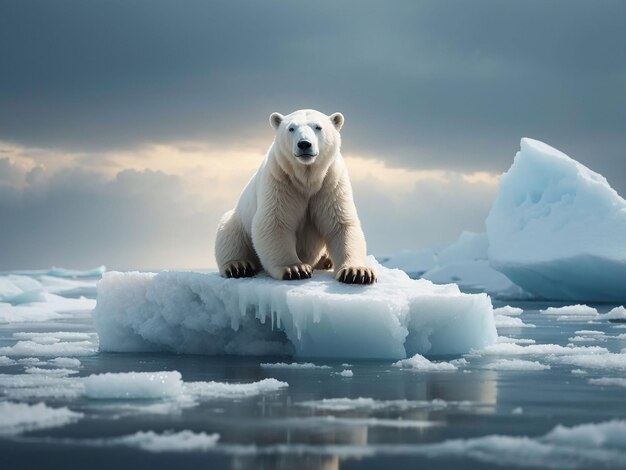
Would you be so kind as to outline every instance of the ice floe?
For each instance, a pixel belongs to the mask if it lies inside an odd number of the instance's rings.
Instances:
[[[494,320],[497,329],[506,328],[535,328],[536,325],[529,323],[523,322],[521,318],[513,316],[505,315],[495,315]]]
[[[106,373],[90,375],[86,377],[70,377],[78,371],[70,369],[50,369],[32,368],[22,375],[0,374],[0,394],[12,399],[23,400],[35,398],[70,399],[81,397],[96,400],[118,400],[122,401],[143,400],[175,400],[190,406],[199,401],[214,399],[239,399],[281,390],[288,387],[288,383],[269,378],[249,383],[203,382],[183,382],[181,374],[177,371]]]
[[[602,320],[606,320],[614,322],[626,322],[626,308],[623,306],[618,306],[609,311],[608,313],[599,315],[596,319]]]
[[[549,370],[551,366],[535,361],[531,361],[516,359],[500,359],[488,364],[483,367],[490,370],[511,371],[530,371]]]
[[[502,307],[494,309],[494,315],[519,316],[523,313],[523,309],[507,305]]]
[[[97,353],[97,343],[90,341],[61,341],[48,344],[42,344],[29,340],[19,341],[12,346],[0,347],[0,354],[10,356],[88,356]]]
[[[370,258],[369,263],[377,267],[378,284],[366,287],[339,284],[330,273],[315,273],[312,279],[294,282],[273,280],[262,274],[252,279],[223,279],[216,273],[163,272],[158,274],[107,272],[98,286],[98,302],[94,312],[101,351],[172,351],[180,353],[259,355],[277,354],[313,358],[361,358],[402,359],[417,353],[430,355],[459,354],[494,343],[497,338],[490,299],[484,294],[464,294],[454,285],[437,286],[428,281],[410,279],[403,271],[386,269]]]
[[[204,432],[195,432],[188,430],[175,432],[171,431],[160,433],[152,431],[140,431],[135,434],[108,439],[95,441],[94,444],[111,445],[118,445],[136,448],[146,451],[155,453],[166,452],[200,452],[213,449],[219,440],[220,436],[216,433],[209,434]]]
[[[558,358],[558,362],[574,366],[581,368],[590,369],[611,370],[626,371],[626,353],[610,353],[608,352],[604,354],[588,354],[564,355]]]
[[[95,374],[83,379],[85,394],[88,398],[103,399],[157,399],[177,397],[183,395],[184,389],[181,373],[175,371],[170,372],[139,372]]]
[[[567,306],[559,307],[548,307],[547,309],[541,310],[542,314],[550,315],[569,316],[595,317],[598,315],[598,311],[594,308],[589,306],[580,304]]]
[[[432,362],[420,354],[416,354],[408,359],[398,361],[392,364],[395,367],[403,368],[421,372],[455,371],[458,367],[451,363],[442,361],[440,362]]]
[[[254,383],[240,383],[208,382],[193,382],[185,383],[185,390],[193,396],[201,399],[234,398],[244,398],[270,392],[274,392],[288,387],[288,383],[271,378],[267,378]]]
[[[0,435],[11,435],[20,434],[24,432],[63,426],[77,421],[83,417],[82,413],[72,411],[65,407],[59,408],[55,408],[49,407],[43,403],[31,404],[8,402],[0,402]]]
[[[626,378],[620,377],[613,377],[611,378],[605,377],[602,378],[589,379],[589,383],[596,385],[602,385],[613,386],[626,387]]]
[[[609,353],[608,349],[597,346],[575,346],[570,347],[553,344],[535,344],[523,345],[511,343],[498,343],[487,347],[475,353],[482,355],[524,356],[529,355],[551,355],[555,356],[559,355],[576,357],[576,355],[581,355],[591,357],[603,357]]]

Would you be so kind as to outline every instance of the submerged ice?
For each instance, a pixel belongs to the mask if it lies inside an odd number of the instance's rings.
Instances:
[[[170,351],[182,353],[252,355],[294,355],[300,357],[318,357],[402,359],[417,353],[431,355],[460,354],[495,343],[497,336],[494,324],[491,301],[486,294],[462,294],[456,285],[434,285],[426,280],[412,280],[404,272],[376,266],[380,278],[377,284],[365,287],[341,285],[328,273],[315,273],[312,279],[298,282],[277,281],[261,275],[251,279],[223,279],[216,273],[163,272],[158,274],[108,272],[98,286],[98,301],[94,313],[102,351]]]

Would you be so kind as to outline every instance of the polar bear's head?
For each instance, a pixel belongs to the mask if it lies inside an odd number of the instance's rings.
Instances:
[[[317,162],[327,162],[335,155],[340,146],[341,140],[339,132],[345,119],[341,113],[335,113],[329,116],[315,110],[307,109],[297,111],[285,116],[275,112],[270,115],[270,123],[277,132],[275,144],[279,152],[280,158],[292,160],[304,165],[311,165]]]

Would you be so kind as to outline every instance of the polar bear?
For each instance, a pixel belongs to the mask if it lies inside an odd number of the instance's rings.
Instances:
[[[254,276],[262,268],[275,279],[289,280],[310,278],[313,269],[329,269],[334,266],[336,279],[344,283],[369,284],[376,282],[376,274],[366,263],[366,243],[354,203],[351,185],[340,149],[341,139],[340,132],[345,118],[340,112],[328,115],[307,108],[284,116],[276,112],[271,114],[270,123],[276,131],[276,136],[262,164],[243,191],[235,208],[223,216],[218,227],[215,246],[215,254],[221,276],[238,278]]]

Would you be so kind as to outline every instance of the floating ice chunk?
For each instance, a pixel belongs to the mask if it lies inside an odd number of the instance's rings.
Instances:
[[[451,371],[456,371],[458,367],[448,362],[432,362],[420,354],[416,354],[410,358],[398,361],[392,364],[395,367],[406,368],[422,372]]]
[[[97,345],[89,341],[57,342],[53,344],[40,344],[33,341],[18,341],[14,346],[0,347],[0,354],[11,356],[58,356],[62,355],[71,356],[83,356],[92,355],[97,352]]]
[[[20,403],[6,402],[0,402],[0,435],[13,435],[22,433],[28,431],[58,427],[77,421],[84,416],[82,413],[74,412],[65,407],[61,408],[51,408],[42,403],[32,405]]]
[[[39,374],[52,376],[56,376],[63,377],[79,373],[77,370],[60,368],[48,369],[36,367],[30,367],[25,369],[25,374]]]
[[[520,338],[515,338],[503,336],[499,336],[498,339],[498,343],[503,343],[524,344],[534,344],[537,342],[536,341],[532,339]]]
[[[576,304],[578,305],[573,305],[561,307],[549,307],[544,310],[540,310],[542,314],[550,315],[571,316],[575,316],[594,317],[598,316],[598,311],[594,308],[586,305]]]
[[[95,268],[86,270],[77,270],[53,267],[47,270],[21,270],[9,272],[1,272],[2,275],[11,274],[32,277],[37,277],[48,276],[73,279],[99,279],[106,270],[106,266],[100,266]]]
[[[34,322],[42,322],[57,319],[65,318],[68,317],[55,311],[50,307],[43,303],[20,305],[15,306],[7,303],[0,303],[0,324],[7,323]]]
[[[106,271],[106,267],[103,265],[87,270],[78,270],[62,268],[54,267],[44,273],[51,276],[66,278],[78,279],[85,278],[100,278]]]
[[[578,375],[587,375],[588,373],[588,372],[582,369],[573,369],[572,371],[571,369],[571,374]]]
[[[209,434],[202,432],[198,433],[187,430],[176,432],[169,431],[159,434],[152,431],[141,431],[131,435],[114,438],[101,442],[110,445],[120,445],[137,448],[150,452],[200,452],[213,449],[221,436],[217,433]]]
[[[524,323],[521,318],[504,315],[495,315],[494,320],[496,328],[535,328],[536,325],[529,323]]]
[[[306,362],[304,363],[286,363],[282,362],[280,363],[262,363],[259,365],[263,368],[282,369],[330,369],[330,366],[324,365],[318,365],[311,363]]]
[[[354,375],[353,371],[349,369],[345,369],[338,373],[338,375],[339,375],[346,378],[350,378],[354,376]]]
[[[288,383],[271,378],[267,378],[257,382],[249,383],[233,383],[211,382],[190,382],[185,384],[185,390],[193,396],[202,399],[233,398],[244,398],[270,392],[278,391],[284,388],[288,387]]]
[[[96,289],[97,279],[81,280],[67,279],[45,275],[38,278],[45,292],[61,295],[65,297],[77,298],[83,296],[92,298],[96,296]]]
[[[395,269],[399,269],[414,277],[419,277],[425,272],[437,267],[437,262],[435,252],[429,248],[424,250],[416,251],[402,251],[387,257],[381,259],[381,264],[388,268]]]
[[[486,220],[489,243],[489,257],[491,264],[522,288],[546,299],[588,301],[623,301],[626,297],[623,280],[626,276],[626,202],[609,185],[604,177],[590,170],[561,152],[539,141],[524,138],[511,168],[501,177],[499,192]]]
[[[626,449],[626,421],[622,420],[613,420],[611,421],[595,424],[586,424],[570,427],[559,425],[544,437],[545,441],[550,443],[575,447],[579,446],[583,448],[593,448]]]
[[[288,354],[311,358],[362,358],[401,359],[416,353],[433,355],[460,354],[494,343],[497,339],[490,300],[485,294],[462,294],[456,285],[437,286],[425,280],[412,280],[405,273],[380,267],[371,256],[368,262],[376,267],[379,281],[373,286],[355,286],[339,284],[330,273],[315,273],[312,279],[297,282],[272,280],[263,274],[251,279],[223,279],[216,273],[106,273],[98,286],[98,302],[94,313],[102,351],[174,351],[182,353],[259,355]]]
[[[521,407],[517,407],[512,410],[512,414],[516,415],[520,415],[523,414],[523,408]]]
[[[97,399],[157,399],[178,397],[182,395],[184,391],[181,374],[175,370],[171,372],[145,372],[111,373],[97,374],[84,378],[85,393],[87,397]]]
[[[38,366],[45,365],[48,363],[47,362],[38,358],[34,357],[25,357],[27,358],[22,358],[17,360],[16,362],[21,365],[28,366]]]
[[[26,276],[16,275],[9,275],[7,276],[0,276],[0,302],[15,304],[21,304],[42,301],[43,297],[42,285],[36,280]]]
[[[15,339],[22,340],[31,340],[43,344],[49,344],[49,343],[38,341],[39,338],[53,338],[57,340],[51,342],[58,342],[62,340],[82,341],[93,339],[93,334],[89,333],[77,332],[55,331],[57,332],[17,332],[12,335]]]
[[[577,336],[569,337],[568,340],[569,341],[574,343],[579,342],[601,342],[606,341],[605,337],[601,336],[587,336],[575,335]]]
[[[12,359],[6,356],[0,356],[0,366],[10,366],[15,364],[16,362]]]
[[[524,346],[518,344],[506,343],[500,343],[486,347],[476,353],[487,355],[519,355],[523,356],[528,355],[565,355],[575,357],[575,355],[583,355],[591,357],[600,357],[609,353],[607,349],[599,346],[588,346],[566,347],[554,344],[532,344]]]
[[[616,322],[626,322],[626,308],[623,306],[618,306],[609,311],[607,314],[602,314],[597,317],[597,319],[602,320],[606,320]]]
[[[47,362],[54,367],[69,368],[76,368],[76,369],[81,367],[81,361],[75,358],[63,357],[57,357]]]
[[[583,368],[592,369],[617,370],[623,371],[626,370],[626,353],[607,353],[603,354],[594,354],[568,355],[558,358],[559,362]]]
[[[626,378],[598,378],[596,379],[589,379],[589,383],[597,385],[602,385],[626,387]]]
[[[22,400],[31,399],[70,399],[77,398],[84,395],[84,388],[81,379],[40,374],[30,374],[12,375],[0,374],[0,393],[10,399]]]
[[[449,363],[455,366],[456,367],[462,367],[467,366],[469,362],[464,358],[461,358],[457,359],[449,361]]]
[[[57,295],[56,294],[44,293],[46,304],[48,306],[57,312],[69,312],[92,311],[96,304],[96,300],[83,297],[77,298],[69,298]]]
[[[551,366],[542,364],[536,361],[531,361],[516,359],[508,360],[510,359],[501,359],[486,365],[485,368],[490,370],[511,371],[530,371],[549,370]]]
[[[523,313],[523,309],[514,307],[507,305],[502,307],[494,309],[494,315],[498,315],[517,316],[521,315]]]
[[[574,332],[576,335],[587,336],[591,336],[600,337],[605,335],[605,332],[597,330],[578,330]]]

